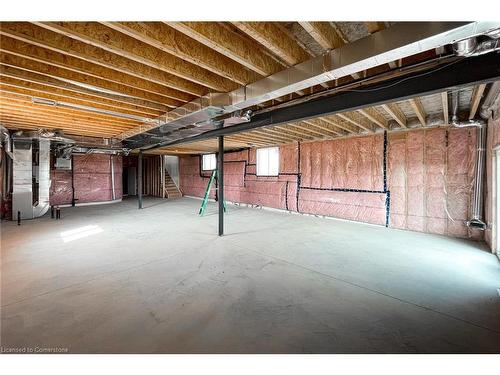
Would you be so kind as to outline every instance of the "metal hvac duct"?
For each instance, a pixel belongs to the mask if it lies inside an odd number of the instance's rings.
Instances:
[[[49,200],[50,196],[50,140],[46,139],[39,139],[39,146],[38,150],[39,154],[38,161],[38,172],[36,177],[38,182],[38,200],[37,204],[33,208],[33,214],[35,218],[43,216],[48,210],[50,206]]]
[[[475,127],[478,129],[476,139],[476,157],[474,175],[473,197],[471,217],[467,223],[469,227],[483,230],[486,228],[486,224],[483,220],[484,183],[485,156],[486,148],[486,121],[479,119],[475,119],[467,121],[460,121],[458,115],[459,95],[459,91],[454,91],[452,94],[452,118],[451,125],[458,128],[471,127]]]
[[[469,23],[453,22],[402,22],[394,25],[389,28],[336,49],[332,50],[321,56],[312,59],[231,92],[232,109],[242,109],[288,94],[316,85],[347,76],[406,57],[447,45],[462,40],[481,35],[488,34],[500,29],[500,22],[473,22]]]
[[[33,197],[32,190],[33,186],[32,179],[32,143],[31,139],[15,139],[13,143],[13,180],[12,203],[12,220],[17,220],[19,214],[21,219],[33,219],[33,208],[32,203]]]
[[[45,129],[39,129],[35,131],[29,131],[21,130],[14,132],[14,137],[18,139],[22,138],[25,139],[45,139],[59,143],[66,143],[71,144],[75,143],[75,140],[63,136],[61,131],[53,131]]]
[[[121,155],[121,154],[125,155],[129,154],[131,150],[127,148],[112,148],[90,147],[78,146],[74,146],[70,148],[71,152],[76,153],[80,153],[91,154],[93,153],[98,154]]]
[[[38,201],[33,206],[33,169],[32,154],[33,140],[30,138],[14,138],[13,159],[13,181],[12,204],[12,219],[16,220],[19,212],[21,219],[31,219],[42,216],[47,212],[50,206],[49,200],[50,182],[50,140],[46,139],[39,139],[38,158],[39,163],[35,172],[35,177],[38,183]]]
[[[463,40],[459,41],[453,44],[453,50],[457,56],[464,56],[466,57],[475,56],[491,52],[500,49],[500,39],[487,38],[486,40],[480,41],[478,37],[473,37]]]

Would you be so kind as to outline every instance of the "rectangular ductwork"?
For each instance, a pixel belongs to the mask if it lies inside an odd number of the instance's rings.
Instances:
[[[19,212],[21,220],[27,219],[31,219],[42,216],[48,211],[49,207],[50,175],[50,140],[44,139],[39,139],[38,158],[38,164],[35,175],[36,180],[38,183],[38,201],[33,206],[33,163],[32,159],[33,149],[33,140],[29,138],[14,139],[13,146],[13,182],[12,205],[12,219],[17,220]]]
[[[230,93],[232,100],[232,109],[241,109],[320,84],[357,73],[410,56],[478,35],[486,34],[500,27],[500,22],[473,22],[469,23],[447,22],[402,22],[394,25],[387,29],[334,50],[320,56],[299,64]]]
[[[33,197],[32,170],[32,143],[31,139],[14,140],[13,145],[13,181],[12,204],[12,220],[17,220],[19,212],[21,219],[32,219],[34,216],[32,204]]]

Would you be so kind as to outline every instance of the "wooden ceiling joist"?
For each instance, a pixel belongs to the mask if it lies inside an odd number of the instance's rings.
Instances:
[[[74,125],[70,124],[68,125],[62,122],[53,127],[53,129],[58,129],[63,130],[66,135],[79,135],[109,138],[116,136],[114,133],[101,130],[102,129],[97,130],[85,129],[82,128],[76,129]],[[6,120],[2,120],[2,124],[11,129],[16,129],[37,130],[40,128],[40,124],[36,122],[35,123],[25,122],[19,119],[12,120],[14,121]]]
[[[244,142],[249,145],[264,146],[274,145],[274,142],[267,140],[256,139],[256,138],[249,135],[243,135],[239,134],[237,135],[233,135],[229,136],[232,137],[229,139]]]
[[[240,136],[264,142],[266,142],[274,144],[282,143],[286,143],[287,141],[283,139],[271,136],[269,134],[265,134],[259,133],[256,131],[251,131],[244,134],[239,134]]]
[[[85,74],[78,73],[74,71],[53,66],[5,53],[2,53],[0,57],[0,64],[47,76],[52,78],[59,79],[91,86],[96,91],[102,89],[130,97],[145,100],[154,103],[160,104],[170,108],[175,108],[183,103],[163,96],[159,94],[149,92],[102,79]]]
[[[406,123],[407,123],[406,117],[404,114],[395,103],[391,104],[384,104],[380,106],[402,127],[405,128],[407,127]]]
[[[202,67],[216,74],[226,78],[241,85],[245,85],[252,82],[256,81],[259,77],[256,73],[245,68],[233,60],[194,40],[164,23],[158,22],[102,22],[107,26],[141,41],[171,54],[184,60]]]
[[[304,122],[317,129],[333,137],[336,137],[344,135],[344,131],[334,128],[333,128],[327,123],[321,120],[321,118],[314,118],[316,119],[312,119],[304,121]]]
[[[311,126],[308,122],[304,121],[300,121],[302,122],[294,123],[292,126],[302,130],[308,134],[309,134],[315,138],[321,138],[332,137],[323,131],[318,130]]]
[[[105,98],[110,100],[150,109],[158,110],[164,113],[170,110],[170,108],[162,104],[155,103],[140,99],[121,95],[117,95],[105,92],[99,92],[77,85],[40,74],[31,72],[24,70],[7,66],[0,65],[0,76],[13,78],[18,80],[30,82],[50,87],[66,90],[99,98]]]
[[[318,44],[325,50],[334,49],[338,48],[345,44],[342,38],[331,24],[330,22],[298,22]]]
[[[10,55],[48,65],[72,71],[80,74],[84,74],[101,80],[111,82],[165,97],[170,105],[174,108],[181,105],[185,102],[177,100],[174,90],[162,85],[125,74],[121,72],[92,63],[86,61],[75,57],[65,55],[43,48],[25,43],[12,38],[3,36],[0,40],[0,50]]]
[[[293,142],[293,141],[287,138],[280,137],[275,135],[268,132],[263,132],[265,133],[255,131],[255,133],[253,133],[264,137],[264,139],[271,141],[278,144],[284,144],[288,143]]]
[[[304,120],[303,122],[308,125],[309,129],[314,129],[324,135],[330,137],[336,137],[340,135],[342,135],[343,134],[330,128],[325,124],[320,123],[317,119],[310,119],[308,120]]]
[[[282,132],[268,128],[263,128],[260,130],[254,130],[254,132],[256,132],[271,138],[272,139],[278,139],[287,142],[291,142],[295,140],[294,138]]]
[[[266,132],[278,135],[279,136],[284,138],[290,142],[293,142],[299,139],[298,138],[296,135],[286,132],[282,129],[278,129],[270,127],[267,127],[265,128]]]
[[[311,56],[298,45],[291,37],[275,24],[271,22],[232,22],[236,27],[261,44],[287,64],[287,65],[292,66],[309,59]]]
[[[269,131],[282,135],[286,137],[292,142],[301,140],[305,138],[304,134],[295,131],[286,126],[282,125],[282,126],[267,127],[266,129]]]
[[[208,71],[194,64],[185,61],[165,52],[96,22],[44,22],[35,24],[78,40],[138,62],[164,71],[183,79],[219,92],[227,92],[236,89],[238,85],[225,78]],[[182,90],[182,87],[177,87]]]
[[[411,98],[413,99],[409,99],[410,104],[412,108],[419,120],[422,126],[425,127],[426,125],[426,118],[427,116],[424,108],[419,98]]]
[[[152,109],[115,101],[84,94],[31,82],[20,80],[5,76],[1,76],[1,85],[6,90],[12,92],[14,89],[17,94],[21,91],[29,92],[33,97],[46,95],[48,99],[62,101],[69,101],[73,100],[82,101],[86,104],[80,103],[77,103],[90,106],[106,106],[110,109],[121,111],[129,111],[141,116],[150,117],[158,117],[163,112]]]
[[[364,22],[365,25],[369,33],[371,34],[382,30],[385,29],[385,25],[384,22]]]
[[[263,76],[267,76],[282,70],[285,67],[270,56],[263,52],[258,43],[250,41],[243,37],[214,22],[167,22],[168,25],[201,43],[221,53]]]
[[[70,123],[85,128],[86,126],[93,127],[97,129],[108,130],[115,132],[123,131],[138,125],[127,123],[108,123],[104,121],[99,121],[89,117],[85,117],[74,115],[60,115],[48,114],[44,112],[33,111],[29,112],[11,107],[7,108],[0,105],[0,111],[3,119],[5,116],[20,117],[29,120],[36,120],[40,127],[43,128],[46,124],[53,125],[59,123]]]
[[[73,120],[76,122],[80,121],[84,123],[94,124],[103,127],[111,127],[114,129],[125,131],[138,125],[140,123],[103,119],[97,119],[94,117],[80,113],[55,111],[50,111],[50,109],[38,109],[28,108],[25,106],[17,106],[10,103],[6,106],[3,100],[0,104],[0,112],[7,114],[14,114],[25,115],[31,118],[38,117],[42,124],[46,121],[52,120],[57,121],[62,121]]]
[[[77,40],[30,23],[24,22],[2,22],[0,29],[0,34],[4,35],[44,48],[66,55],[78,58],[143,79],[158,83],[173,89],[168,93],[175,99],[185,102],[191,101],[195,96],[199,96],[205,94],[207,90],[203,86],[187,81],[169,73],[129,59],[125,57]]]
[[[475,116],[480,102],[486,86],[486,84],[482,84],[475,87],[472,95],[470,105],[469,120],[473,120]]]
[[[362,129],[371,133],[374,131],[373,127],[364,117],[360,116],[358,117],[354,116],[354,113],[338,113],[337,116],[350,123]]]
[[[300,125],[293,124],[289,124],[276,126],[274,129],[278,129],[283,132],[288,133],[297,137],[297,140],[312,140],[316,137],[314,134],[308,133],[304,131],[303,127],[299,126]]]
[[[116,106],[117,105],[107,105],[101,102],[90,102],[85,100],[81,100],[70,97],[58,95],[50,94],[44,91],[37,91],[9,85],[2,83],[0,85],[0,97],[7,93],[30,99],[35,98],[40,98],[50,100],[82,106],[87,106],[98,109],[117,112],[130,115],[152,118],[156,117],[160,114],[150,114],[131,110]]]
[[[139,121],[105,114],[83,111],[81,109],[60,107],[49,105],[34,103],[24,98],[17,96],[13,96],[7,97],[8,94],[3,94],[0,98],[0,103],[9,107],[18,107],[29,112],[30,111],[35,111],[53,113],[56,115],[75,115],[82,116],[85,118],[92,118],[100,121],[104,121],[112,123],[139,123]]]
[[[353,126],[335,116],[324,116],[326,117],[321,117],[321,120],[333,126],[344,130],[349,133],[357,133],[359,132],[359,128],[355,126]]]
[[[358,110],[358,112],[377,125],[382,128],[387,130],[389,127],[387,120],[374,108],[368,108],[370,107],[366,108],[365,108]]]
[[[0,111],[0,116],[2,123],[7,122],[14,125],[16,121],[23,123],[30,124],[38,128],[51,129],[59,129],[63,124],[67,128],[72,127],[75,132],[78,130],[89,130],[99,132],[103,134],[115,136],[120,129],[113,127],[106,127],[99,124],[90,123],[69,118],[70,119],[51,119],[41,118],[38,116],[32,116],[15,113],[5,113]],[[78,126],[78,129],[75,127]]]

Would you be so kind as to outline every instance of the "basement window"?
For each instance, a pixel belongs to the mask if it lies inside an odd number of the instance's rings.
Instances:
[[[279,147],[270,147],[268,148],[263,148],[257,149],[256,160],[256,172],[257,176],[278,176],[279,170]]]
[[[212,154],[204,154],[202,157],[202,170],[204,171],[215,170],[216,168],[216,154],[214,153]]]

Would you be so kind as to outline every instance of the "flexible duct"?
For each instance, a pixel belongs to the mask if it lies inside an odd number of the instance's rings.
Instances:
[[[473,190],[473,197],[471,217],[467,224],[469,227],[484,230],[486,226],[485,222],[483,221],[484,179],[485,159],[486,137],[486,125],[485,121],[480,119],[476,120],[460,121],[458,116],[459,92],[456,91],[452,93],[452,111],[453,109],[451,125],[458,128],[473,127],[477,127],[478,130],[476,140],[476,157],[474,174],[475,174]]]

